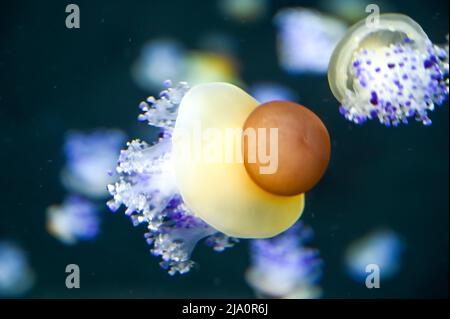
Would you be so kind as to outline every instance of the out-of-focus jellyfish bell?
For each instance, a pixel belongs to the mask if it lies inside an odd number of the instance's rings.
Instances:
[[[250,243],[250,249],[251,265],[246,274],[246,279],[249,285],[262,297],[297,299],[305,299],[318,298],[321,294],[321,290],[318,283],[322,273],[322,263],[317,250],[305,247],[305,243],[311,239],[312,235],[312,230],[301,223],[298,223],[285,232],[271,239],[266,239],[252,240]]]
[[[236,64],[232,57],[224,53],[205,51],[190,51],[185,57],[185,72],[183,75],[183,80],[184,80],[192,85],[211,82],[220,81],[235,83],[239,83],[240,81],[238,77]]]
[[[379,267],[381,279],[388,279],[396,275],[400,268],[400,263],[401,255],[405,248],[405,244],[396,233],[390,230],[378,230],[363,237],[351,243],[346,251],[345,260],[346,269],[350,277],[356,281],[360,282],[365,280],[368,274],[365,269],[369,265],[374,264]]]
[[[311,73],[323,74],[327,72],[328,64],[334,48],[345,33],[347,29],[346,24],[335,18],[310,9],[302,8],[287,8],[279,11],[275,17],[274,22],[278,30],[277,40],[278,50],[278,57],[280,65],[286,72],[294,74]]]
[[[152,90],[158,88],[167,79],[172,79],[174,82],[185,81],[192,85],[214,81],[224,81],[234,83],[240,83],[236,61],[233,59],[232,50],[223,50],[219,48],[214,44],[206,49],[190,51],[185,48],[182,44],[175,40],[169,39],[157,39],[147,43],[143,48],[141,54],[132,67],[132,73],[135,81],[143,90]]]
[[[374,119],[387,126],[396,126],[401,123],[407,123],[411,118],[421,122],[425,125],[430,125],[431,121],[428,116],[428,111],[433,111],[436,105],[441,105],[446,99],[449,93],[448,80],[449,67],[448,62],[448,51],[433,44],[419,25],[408,16],[397,14],[382,14],[377,21],[368,22],[363,20],[353,26],[337,46],[330,62],[328,75],[330,87],[334,95],[341,104],[340,111],[347,120],[359,124]]]
[[[125,134],[118,130],[105,130],[101,129],[88,133],[84,133],[75,131],[68,133],[65,141],[64,150],[66,157],[66,165],[62,172],[61,177],[62,182],[66,188],[73,192],[78,193],[93,199],[106,197],[108,194],[106,186],[115,180],[111,175],[116,165],[117,155],[122,145],[125,141]]]
[[[34,273],[29,264],[26,254],[22,249],[12,242],[2,241],[0,244],[0,297],[17,297],[22,295],[29,291],[32,287],[34,285],[35,279]]]
[[[135,81],[142,89],[147,90],[159,87],[162,82],[169,78],[179,82],[182,79],[185,72],[185,63],[184,59],[186,54],[186,50],[182,44],[175,40],[169,39],[156,39],[145,44],[141,51],[140,56],[133,65],[132,70],[132,74]]]
[[[67,198],[60,206],[56,205],[50,206],[47,210],[47,228],[49,233],[65,244],[70,245],[76,244],[79,241],[90,240],[96,237],[99,234],[100,220],[96,206],[88,200],[78,196],[72,195]]]
[[[230,17],[236,20],[241,21],[254,21],[264,16],[267,12],[269,1],[267,0],[219,0],[219,6],[221,11],[226,17]]]

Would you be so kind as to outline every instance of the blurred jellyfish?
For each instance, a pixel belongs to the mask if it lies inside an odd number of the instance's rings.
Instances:
[[[56,205],[50,206],[47,210],[47,228],[48,232],[63,243],[69,245],[73,245],[80,241],[92,240],[98,235],[100,226],[100,219],[96,205],[88,200],[76,195],[71,195],[60,205]]]
[[[34,284],[35,280],[34,272],[32,270],[30,266],[25,252],[15,244],[7,241],[2,241],[0,244],[0,297],[18,297],[28,292]]]
[[[172,88],[170,82],[166,82],[168,89],[160,93],[160,99],[150,98],[140,106],[144,113],[140,115],[139,119],[161,129],[161,135],[158,141],[152,145],[140,140],[133,140],[127,144],[128,148],[120,153],[119,162],[116,171],[120,179],[115,183],[108,186],[109,192],[114,198],[108,202],[108,207],[113,211],[117,211],[122,204],[126,207],[125,214],[130,216],[134,225],[146,224],[148,231],[145,235],[148,244],[152,246],[151,253],[162,258],[161,266],[168,270],[169,274],[184,273],[188,272],[194,264],[191,258],[192,251],[199,241],[206,238],[206,244],[212,247],[216,251],[222,251],[226,248],[231,247],[237,240],[221,233],[193,215],[184,203],[175,183],[173,169],[171,163],[171,134],[175,124],[179,104],[184,95],[189,89],[188,85],[183,82]]]
[[[202,51],[194,52],[189,53],[186,57],[185,62],[185,68],[186,72],[183,78],[192,85],[196,85],[201,83],[216,82],[240,83],[238,76],[235,62],[231,57],[224,54]]]
[[[115,180],[111,175],[116,165],[117,158],[117,154],[125,140],[125,136],[121,131],[115,130],[97,130],[91,133],[72,132],[67,135],[64,147],[65,154],[67,159],[66,165],[61,174],[61,179],[64,186],[73,192],[78,193],[90,198],[105,198],[108,194],[106,186]]]
[[[370,264],[375,264],[379,266],[381,279],[388,279],[396,275],[400,269],[400,262],[401,256],[404,250],[404,243],[396,233],[390,230],[378,230],[361,238],[350,244],[346,251],[345,261],[347,272],[352,279],[359,282],[364,282],[368,274],[366,272],[366,266]]]
[[[264,103],[272,101],[280,101],[284,100],[289,101],[294,101],[298,100],[298,96],[294,91],[287,87],[280,84],[274,83],[263,82],[261,83],[256,83],[250,87],[250,92],[253,97],[260,103]]]
[[[270,239],[264,239],[252,240],[250,243],[251,265],[246,274],[246,279],[250,286],[262,297],[298,299],[304,299],[319,298],[321,295],[321,289],[318,285],[322,272],[322,263],[317,250],[305,247],[304,244],[312,238],[312,230],[299,222],[282,234]]]
[[[244,20],[249,21],[253,21],[257,20],[261,18],[266,14],[268,10],[269,0],[219,0],[219,7],[222,13],[226,16],[239,21]]]
[[[406,125],[411,118],[425,125],[432,125],[427,113],[434,110],[435,106],[443,104],[449,93],[448,79],[449,67],[447,50],[433,44],[419,25],[409,17],[398,14],[385,14],[380,16],[379,23],[367,23],[364,19],[352,27],[336,48],[331,59],[328,76],[330,87],[334,95],[341,104],[339,111],[348,120],[357,124],[362,124],[369,120],[377,120],[385,126],[397,126],[402,123]]]
[[[338,42],[344,35],[347,29],[346,25],[338,19],[328,16],[314,10],[302,8],[287,8],[279,11],[275,17],[274,22],[278,30],[278,57],[280,65],[285,71],[293,74],[310,73],[316,73],[321,74],[327,72],[329,60],[335,47]]]
[[[222,81],[236,83],[240,82],[238,77],[236,64],[229,52],[216,50],[206,51],[189,51],[184,49],[179,43],[174,40],[154,40],[145,45],[140,57],[134,65],[132,70],[135,81],[143,90],[151,90],[157,88],[166,79],[170,78],[175,82],[186,81],[193,85],[206,82]]]
[[[179,82],[183,77],[184,69],[185,65],[184,60],[186,52],[183,46],[175,40],[167,39],[157,39],[145,44],[138,59],[134,64],[132,68],[132,73],[136,83],[144,90],[150,90],[159,87],[162,82],[169,78]]]

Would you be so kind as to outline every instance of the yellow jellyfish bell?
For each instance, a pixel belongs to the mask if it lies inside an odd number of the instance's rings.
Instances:
[[[248,116],[260,104],[237,86],[225,83],[209,83],[195,86],[186,93],[181,102],[173,135],[173,161],[175,178],[184,201],[194,214],[218,230],[230,236],[242,238],[266,238],[274,236],[289,228],[302,214],[304,206],[304,194],[293,196],[282,196],[269,193],[258,186],[248,175],[242,160],[241,131]]]

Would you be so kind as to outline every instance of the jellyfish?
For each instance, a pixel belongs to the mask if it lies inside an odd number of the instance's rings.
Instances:
[[[70,191],[94,199],[102,199],[108,195],[106,188],[108,184],[114,181],[114,177],[110,175],[116,166],[117,154],[125,140],[125,135],[121,131],[113,129],[99,129],[89,133],[85,133],[74,131],[67,134],[64,147],[67,162],[61,174],[61,180],[64,186]]]
[[[322,292],[319,283],[322,273],[322,261],[319,256],[319,251],[304,245],[311,239],[313,234],[312,229],[298,222],[287,231],[271,239],[260,239],[250,241],[250,250],[251,264],[246,273],[246,279],[248,283],[260,297],[303,299],[319,298]]]
[[[230,17],[235,20],[240,21],[255,21],[263,17],[267,13],[269,2],[268,0],[219,0],[219,7],[221,11],[226,17]]]
[[[10,241],[0,241],[0,297],[16,297],[21,296],[29,291],[33,287],[35,280],[35,275],[29,263],[27,255],[23,249],[16,244]]]
[[[391,230],[387,229],[381,229],[370,233],[363,237],[352,242],[347,248],[345,256],[345,264],[348,275],[357,282],[364,282],[367,276],[366,267],[371,264],[379,266],[381,279],[389,279],[395,276],[400,269],[401,256],[405,248],[405,244],[398,234]]]
[[[449,93],[448,76],[449,69],[448,60],[448,50],[432,43],[419,25],[407,16],[399,14],[384,14],[379,17],[379,21],[367,22],[363,20],[354,25],[336,47],[330,62],[328,74],[329,83],[332,93],[341,104],[339,111],[348,120],[357,124],[362,124],[369,120],[377,120],[385,126],[397,126],[401,124],[406,124],[412,119],[430,126],[432,122],[427,113],[434,110],[436,105],[442,105],[447,98]]]
[[[143,112],[137,118],[161,129],[160,138],[152,145],[140,140],[134,140],[128,143],[128,148],[121,152],[116,170],[119,180],[107,187],[113,198],[107,204],[115,212],[122,205],[126,207],[125,214],[129,215],[135,225],[143,223],[147,225],[148,231],[146,237],[153,254],[162,258],[162,265],[171,274],[188,272],[194,264],[190,259],[194,246],[203,239],[217,251],[222,251],[237,242],[237,238],[265,238],[275,236],[293,225],[303,212],[305,192],[315,185],[321,178],[329,158],[329,136],[326,128],[318,117],[304,107],[291,102],[276,101],[281,113],[270,102],[262,105],[241,89],[229,83],[217,82],[197,85],[191,88],[187,83],[181,82],[174,86],[167,80],[167,89],[161,92],[159,98],[150,97],[140,105]],[[248,131],[266,130],[264,125],[271,123],[284,140],[280,145],[280,154],[276,154],[276,163],[280,166],[281,176],[275,170],[270,177],[277,179],[279,188],[267,187],[267,178],[259,173],[258,167],[267,163],[258,161],[252,177],[244,163],[252,164],[242,150],[244,137],[243,132],[246,122]],[[302,154],[307,154],[303,161],[294,162],[289,159]],[[285,174],[291,170],[297,170],[304,174]],[[293,144],[297,149],[293,152],[286,147]],[[260,144],[253,151],[262,153]],[[294,131],[303,132],[294,135]]]
[[[195,50],[187,50],[182,44],[175,40],[167,38],[153,40],[145,44],[140,55],[132,67],[132,74],[136,84],[145,90],[151,90],[159,87],[162,82],[169,78],[176,82],[183,80],[193,84],[214,81],[225,81],[235,83],[240,83],[236,64],[230,51],[217,50],[213,49]]]
[[[77,195],[69,195],[61,205],[56,205],[50,206],[47,210],[47,229],[50,234],[66,245],[72,245],[82,241],[92,240],[98,236],[100,227],[100,220],[98,210],[95,204],[88,200]]]
[[[279,11],[274,18],[274,22],[277,28],[277,48],[279,63],[283,70],[291,74],[302,74],[306,73],[321,74],[325,74],[328,68],[328,64],[334,48],[345,33],[347,29],[346,24],[336,18],[326,15],[314,10],[303,8],[286,8]]]
[[[186,53],[183,45],[177,41],[169,38],[165,39],[164,38],[151,41],[145,44],[141,51],[140,55],[132,67],[132,74],[135,81],[141,88],[146,90],[158,87],[165,79],[170,78],[176,81],[180,80],[184,71],[184,64],[183,60]]]
[[[197,50],[188,52],[185,58],[185,69],[186,71],[183,75],[183,79],[190,84],[195,84],[206,83],[216,81],[222,81],[234,83],[240,83],[241,81],[238,75],[237,65],[233,57],[225,53],[218,52]]]
[[[285,100],[294,101],[298,100],[297,94],[291,89],[283,85],[277,83],[265,82],[261,82],[255,84],[250,87],[250,93],[255,99],[261,103],[269,102],[277,100]]]

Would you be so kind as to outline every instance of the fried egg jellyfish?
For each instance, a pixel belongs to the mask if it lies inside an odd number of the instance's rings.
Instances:
[[[384,14],[379,17],[379,22],[370,23],[363,20],[354,25],[347,33],[335,49],[329,65],[328,77],[331,90],[336,98],[341,104],[339,111],[348,120],[357,124],[362,124],[369,120],[377,120],[385,126],[397,126],[402,123],[406,124],[413,119],[425,125],[432,125],[427,113],[434,110],[436,105],[442,105],[447,98],[449,93],[448,72],[449,74],[448,50],[433,44],[419,25],[407,16],[399,14]]]
[[[64,152],[66,156],[66,164],[61,174],[61,180],[64,186],[70,191],[94,199],[102,199],[108,196],[106,186],[115,180],[111,173],[116,166],[117,154],[124,143],[126,138],[125,134],[118,130],[112,129],[99,129],[89,133],[85,133],[77,131],[69,132],[66,137],[64,147]]]
[[[227,146],[230,136],[217,140],[210,136],[202,136],[192,144],[182,137],[193,137],[198,127],[221,129],[237,128],[241,130],[237,140],[231,149],[221,149],[242,156],[242,129],[246,120],[259,105],[257,101],[240,89],[228,83],[207,83],[190,88],[184,81],[174,87],[169,80],[166,88],[157,99],[152,96],[140,105],[143,112],[138,119],[161,129],[160,139],[152,145],[140,140],[134,140],[128,143],[128,148],[121,152],[116,171],[119,177],[118,182],[109,185],[108,189],[113,198],[107,203],[110,209],[115,212],[122,205],[126,206],[125,214],[129,215],[135,225],[146,224],[148,231],[146,237],[153,255],[162,257],[162,265],[171,274],[188,272],[194,264],[190,258],[194,247],[201,239],[206,238],[206,242],[216,250],[221,251],[235,243],[237,238],[267,238],[277,235],[292,226],[302,214],[304,205],[304,193],[297,193],[285,196],[267,191],[252,180],[243,162],[211,162],[202,155],[209,154],[208,143],[220,149]],[[318,129],[329,138],[323,125],[316,116],[313,126],[304,127],[312,137],[317,135],[314,130]],[[186,146],[194,150],[192,158],[183,157]],[[298,106],[299,115],[306,111],[304,107]],[[292,102],[289,107],[296,107]]]
[[[312,229],[303,225],[303,223],[299,222],[285,232],[271,239],[262,239],[250,241],[250,251],[251,265],[246,273],[246,279],[249,285],[254,289],[258,296],[262,297],[296,299],[306,299],[319,298],[322,293],[321,289],[318,284],[322,274],[322,261],[319,257],[319,252],[315,249],[306,247],[305,244],[312,238],[313,234]]]
[[[35,275],[29,264],[28,258],[25,252],[17,244],[7,241],[0,241],[0,297],[18,297],[23,295],[31,289],[35,281]]]
[[[77,243],[80,241],[92,240],[99,234],[100,228],[100,218],[98,210],[95,204],[88,200],[77,195],[69,195],[61,205],[56,205],[50,206],[47,210],[47,229],[50,234],[66,245],[72,245]]]
[[[303,8],[286,8],[279,11],[274,18],[274,23],[277,28],[277,47],[279,63],[283,70],[292,74],[302,74],[306,73],[323,74],[327,72],[328,66],[333,50],[339,41],[345,34],[347,28],[346,24],[336,18],[326,15],[314,10]]]

